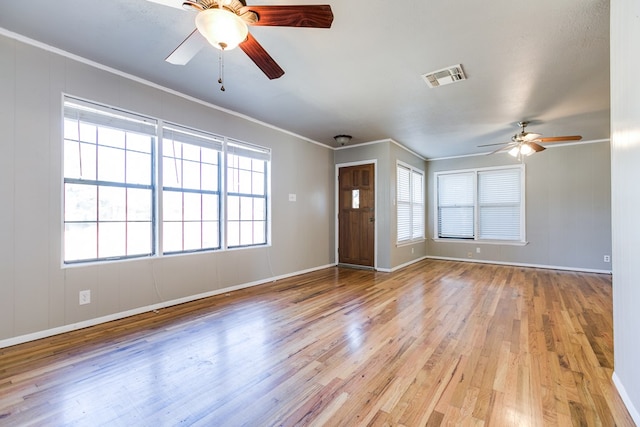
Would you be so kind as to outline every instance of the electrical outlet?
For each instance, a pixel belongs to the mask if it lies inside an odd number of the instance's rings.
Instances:
[[[481,248],[480,247],[476,247],[476,253],[479,253],[477,254],[481,253]]]
[[[91,302],[91,291],[89,290],[83,290],[79,292],[79,305],[83,305],[88,304]]]
[[[296,194],[292,193],[290,193],[289,196],[289,201],[291,202],[295,202],[297,198]]]
[[[608,263],[609,261],[610,263],[610,256],[608,255],[604,255],[604,262]]]
[[[468,252],[467,255],[468,258],[472,258],[473,256],[472,252]]]

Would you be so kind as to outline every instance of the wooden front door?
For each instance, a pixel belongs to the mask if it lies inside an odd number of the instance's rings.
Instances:
[[[366,164],[339,168],[339,211],[338,215],[339,229],[339,243],[338,251],[340,264],[348,264],[369,267],[374,267],[375,221],[375,209],[374,164]]]

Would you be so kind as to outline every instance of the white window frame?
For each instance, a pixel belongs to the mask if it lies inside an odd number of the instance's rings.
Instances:
[[[154,226],[156,219],[156,181],[153,167],[157,142],[157,122],[146,117],[65,96],[63,107],[64,119],[62,141],[63,145],[62,174],[62,260],[65,265],[153,256],[156,252],[157,242],[155,238]],[[135,167],[135,156],[148,157],[150,164],[145,178]],[[101,162],[101,157],[120,156],[122,160],[121,168],[115,168]],[[75,248],[88,249],[87,255],[83,257],[67,249],[67,244]],[[67,120],[75,122],[76,134],[67,131]],[[72,198],[74,188],[82,192],[88,190],[84,197]],[[92,130],[92,136],[84,139],[81,129]],[[143,195],[148,196],[142,218],[139,209],[145,206]],[[149,240],[140,244],[140,240],[145,237]],[[115,142],[109,135],[119,137]],[[148,146],[142,150],[141,142]],[[75,159],[77,169],[71,164]],[[95,209],[85,209],[93,204]],[[85,205],[84,209],[76,208]],[[134,139],[148,139],[143,141]]]
[[[398,246],[416,243],[425,240],[426,231],[425,228],[426,221],[425,184],[425,172],[399,160],[396,163],[396,245]],[[404,238],[400,238],[400,210],[401,206],[408,207],[409,221],[409,232],[408,236]],[[409,172],[409,188],[408,190],[409,200],[401,200],[401,195],[399,178],[401,169]],[[417,190],[415,187],[415,177],[420,175],[421,181],[421,189]],[[420,196],[421,200],[416,200],[416,195]],[[421,214],[415,210],[421,210]]]
[[[224,137],[164,122],[160,139],[158,161],[159,168],[163,173],[159,174],[162,185],[159,190],[160,209],[162,220],[159,224],[161,239],[161,253],[166,255],[222,249],[222,234],[223,220],[221,212],[222,208],[222,181]],[[167,194],[180,194],[180,210],[179,217],[168,218],[167,202]],[[167,232],[179,224],[181,242],[179,250],[167,247],[168,239]],[[197,186],[194,178],[193,167],[189,168],[192,172],[185,181],[185,165],[197,166],[199,170]],[[184,209],[191,204],[200,206],[200,212],[195,214],[194,209]],[[215,152],[216,161],[212,163],[210,159],[202,158]],[[165,146],[171,141],[171,152],[165,153]],[[215,206],[206,202],[212,198],[216,199]],[[185,148],[191,153],[183,158]],[[194,158],[195,151],[199,151],[199,159]],[[176,152],[176,145],[183,150]],[[215,174],[205,172],[213,169]],[[199,235],[194,231],[199,228]],[[173,180],[174,172],[177,179]],[[214,188],[213,183],[218,183]]]
[[[66,221],[64,209],[65,183],[80,181],[82,179],[65,177],[64,167],[64,155],[62,159],[61,190],[63,195],[61,264],[63,268],[80,265],[118,261],[131,258],[150,257],[154,258],[187,254],[194,252],[235,250],[260,246],[271,246],[271,149],[218,135],[130,112],[121,109],[63,94],[61,104],[63,115],[69,112],[66,104],[76,104],[88,107],[89,120],[93,120],[98,126],[115,127],[123,121],[128,130],[143,132],[153,139],[151,143],[150,168],[152,176],[150,184],[143,186],[134,184],[134,188],[142,187],[150,189],[152,193],[152,211],[150,223],[151,231],[151,248],[150,253],[104,257],[93,257],[85,259],[65,259],[65,227]],[[189,188],[186,192],[197,194],[216,194],[218,198],[218,244],[213,247],[189,248],[165,253],[163,246],[164,202],[163,156],[164,132],[171,133],[171,129],[182,132],[183,143],[218,150],[218,185],[216,190]],[[248,244],[236,245],[229,245],[227,238],[227,188],[228,168],[227,157],[228,153],[264,162],[264,189],[257,194],[253,190],[248,197],[264,199],[264,238],[257,242],[253,241]],[[98,113],[91,115],[91,109],[95,109]],[[94,179],[96,186],[103,183]],[[204,229],[201,224],[200,231]]]
[[[434,241],[447,242],[472,242],[507,245],[523,245],[527,244],[526,237],[526,218],[525,214],[526,210],[525,179],[526,173],[524,164],[482,168],[435,172],[433,185],[434,187],[433,213],[434,223]],[[478,236],[480,227],[480,217],[479,213],[480,207],[478,181],[478,175],[481,173],[495,171],[503,171],[506,170],[518,170],[520,174],[520,198],[519,234],[518,238],[512,240],[508,239],[483,239]],[[473,233],[469,238],[457,237],[440,237],[439,222],[439,177],[453,174],[471,174],[473,177]]]

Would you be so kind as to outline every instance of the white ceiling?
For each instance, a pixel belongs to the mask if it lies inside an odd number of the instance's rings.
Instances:
[[[218,90],[218,51],[208,46],[185,66],[170,65],[163,60],[194,28],[195,13],[142,0],[33,0],[0,2],[0,27],[9,31],[254,118],[327,145],[335,146],[334,134],[353,134],[353,144],[390,138],[425,157],[436,158],[486,152],[477,145],[509,141],[521,119],[533,121],[527,130],[549,136],[582,134],[584,142],[609,138],[609,0],[497,0],[493,1],[407,0],[400,2],[376,0],[248,0],[249,5],[282,4],[330,4],[335,18],[331,29],[253,27],[249,30],[286,72],[279,80],[268,80],[239,48],[225,54],[225,93]],[[461,63],[469,80],[432,89],[423,82],[421,74]]]

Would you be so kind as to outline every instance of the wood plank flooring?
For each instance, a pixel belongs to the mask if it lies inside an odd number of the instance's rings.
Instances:
[[[634,425],[611,381],[613,358],[611,276],[491,265],[426,260],[393,273],[331,268],[244,290],[237,291],[0,350],[0,426],[172,426],[177,425],[226,426],[626,426]]]

